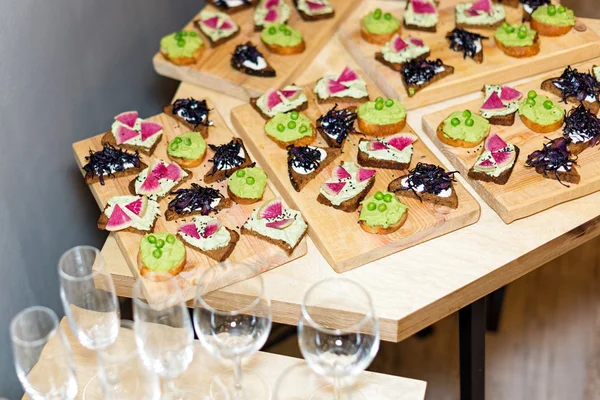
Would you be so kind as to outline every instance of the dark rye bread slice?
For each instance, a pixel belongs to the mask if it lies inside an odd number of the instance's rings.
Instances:
[[[263,57],[268,66],[260,70],[257,70],[240,65],[238,66],[236,63],[232,62],[231,65],[233,68],[247,75],[251,76],[269,78],[276,76],[276,72],[274,68],[270,64],[267,59]]]
[[[201,133],[201,134],[205,139],[208,138],[209,130],[209,126],[201,124],[195,126],[188,122],[183,118],[173,112],[173,105],[171,104],[163,107],[163,112],[170,117],[174,119],[192,131]],[[209,118],[207,114],[207,119]]]
[[[183,218],[191,217],[199,215],[203,215],[202,214],[201,210],[195,210],[181,214],[180,214],[175,211],[171,209],[167,208],[164,213],[165,218],[167,221],[171,221]],[[219,203],[216,207],[214,207],[212,211],[216,213],[222,210],[227,208],[231,208],[233,203],[231,199],[223,197]]]
[[[506,20],[507,19],[503,19],[493,24],[478,24],[460,23],[456,22],[455,24],[456,28],[463,29],[496,29],[503,25],[503,24]]]
[[[101,141],[101,145],[109,144],[115,147],[118,147],[125,150],[136,151],[145,155],[150,156],[152,155],[160,142],[164,134],[164,129],[160,136],[154,144],[154,145],[149,148],[147,147],[133,145],[123,144],[117,144],[116,140],[112,132],[112,129],[110,129],[102,136]]]
[[[493,125],[504,126],[511,126],[514,124],[515,118],[517,111],[514,112],[503,116],[493,116],[489,118],[487,118],[488,122]]]
[[[491,182],[500,185],[506,184],[509,179],[516,164],[520,151],[520,149],[516,146],[514,146],[515,150],[515,160],[512,166],[508,169],[502,172],[499,176],[495,177],[482,172],[473,171],[473,166],[468,172],[468,177],[473,179],[482,181],[487,182]]]
[[[519,7],[519,0],[494,0],[494,2],[502,5],[510,7],[517,8]]]
[[[403,189],[401,181],[409,175],[404,175],[390,182],[388,186],[388,191],[393,192],[399,197],[402,197],[414,199],[433,204],[435,206],[445,206],[454,209],[458,208],[458,198],[456,192],[452,184],[451,196],[447,197],[442,197],[429,193],[419,193],[418,197],[412,190]]]
[[[568,149],[569,152],[574,155],[578,155],[579,154],[588,148],[591,147],[592,140],[589,140],[584,142],[574,143],[572,142],[567,145]]]
[[[169,190],[171,191],[175,190],[179,187],[185,182],[193,177],[193,175],[192,171],[182,168],[182,170],[186,172],[188,175],[182,178],[174,187]],[[136,193],[135,184],[137,177],[135,179],[131,180],[128,186],[129,191],[133,195],[138,195],[138,193]],[[169,192],[167,192],[167,193],[161,196],[157,196],[157,202],[160,198],[161,199],[169,194]]]
[[[567,96],[566,101],[572,104],[577,104],[581,103],[589,110],[596,115],[600,110],[600,102],[596,101],[592,102],[586,101],[579,101],[576,96]],[[562,98],[562,90],[555,86],[554,82],[556,78],[550,78],[543,81],[541,85],[541,89],[548,92],[552,93],[558,97]]]
[[[564,172],[557,172],[557,174],[552,171],[545,173],[543,166],[535,167],[535,171],[543,176],[548,179],[558,180],[556,174],[561,182],[565,182],[575,184],[579,184],[581,178],[578,172],[574,166],[572,167],[570,171]]]
[[[250,104],[254,110],[255,110],[260,114],[263,119],[267,121],[271,119],[273,117],[270,117],[262,112],[262,111],[259,106],[258,108],[257,102],[258,98],[251,98],[250,100]],[[294,111],[305,111],[308,107],[308,101],[306,101],[299,106],[295,108],[289,110],[288,112]]]
[[[401,71],[406,63],[393,63],[386,60],[381,52],[377,52],[376,54],[375,52],[375,59],[395,71]],[[413,59],[414,60],[426,59],[427,58],[432,54],[429,50],[428,52],[424,54]]]
[[[330,200],[321,193],[320,192],[317,198],[317,201],[322,204],[345,212],[353,212],[357,210],[361,203],[368,194],[374,185],[375,181],[375,177],[374,176],[369,179],[370,181],[366,187],[354,197],[343,202],[338,205],[333,204]]]
[[[330,96],[328,97],[329,98],[323,99],[318,96],[317,97],[317,102],[320,104],[326,104],[349,103],[358,103],[362,104],[362,103],[370,100],[370,99],[369,95],[359,98],[349,97],[351,96],[340,97]]]
[[[282,240],[278,240],[261,234],[253,230],[246,228],[243,225],[240,232],[247,235],[256,237],[264,241],[275,245],[283,249],[289,256],[293,253],[299,243],[301,243],[307,232],[307,228],[304,232],[300,237],[294,246],[291,246],[287,243]]]
[[[357,158],[358,164],[365,167],[380,168],[384,169],[401,170],[408,170],[410,164],[410,160],[406,163],[402,163],[391,160],[384,160],[376,159],[371,157],[366,153],[362,151],[359,147]],[[363,139],[359,139],[359,145],[363,142],[369,142],[369,140]],[[412,160],[412,153],[411,158]]]
[[[149,166],[140,160],[140,167],[135,167],[129,168],[123,171],[119,171],[108,175],[103,176],[104,181],[110,179],[114,179],[133,175],[137,175]],[[88,175],[86,172],[85,179],[85,183],[89,185],[95,183],[100,183],[100,178],[97,174],[92,175]]]
[[[244,151],[245,159],[243,163],[236,167],[230,169],[224,170],[218,170],[213,174],[211,174],[212,167],[205,175],[204,178],[204,182],[208,183],[212,183],[221,181],[226,179],[238,170],[248,167],[252,162],[252,161],[242,139],[238,138],[234,138],[234,140],[240,143],[242,148]]]
[[[414,24],[409,24],[405,22],[407,21],[403,21],[403,25],[404,29],[410,30],[414,30],[426,32],[430,32],[434,33],[437,32],[437,25],[435,25],[431,27],[427,27],[421,26]]]
[[[445,69],[442,72],[435,75],[430,80],[419,85],[415,84],[407,84],[404,74],[401,74],[404,85],[408,95],[410,97],[414,96],[417,93],[428,86],[454,73],[454,67],[444,64],[443,65]],[[411,95],[411,88],[414,91]]]
[[[150,232],[154,232],[154,228],[158,217],[159,216],[155,217],[153,224],[148,231],[136,229],[138,228],[130,227],[119,230],[119,232],[127,232],[139,234],[145,234]],[[106,206],[97,221],[97,225],[98,229],[102,230],[106,230],[106,226],[108,222],[109,218],[105,213],[108,206]]]
[[[182,237],[182,241],[186,247],[199,252],[219,262],[226,260],[231,254],[234,250],[241,236],[235,231],[225,227],[230,234],[231,238],[230,242],[224,247],[212,250],[204,250],[189,243],[184,239]]]
[[[327,154],[324,160],[320,162],[318,167],[313,171],[308,174],[300,174],[295,171],[292,167],[290,161],[293,156],[290,154],[288,154],[288,172],[289,178],[293,188],[298,192],[299,192],[324,169],[330,164],[339,156],[341,155],[341,149],[337,148],[320,148],[325,150]]]
[[[211,5],[228,14],[233,14],[244,10],[250,8],[252,8],[257,4],[258,0],[250,0],[249,3],[240,5],[235,7],[222,7],[218,4],[223,0],[206,0],[206,4],[207,3]]]
[[[342,148],[346,140],[346,138],[343,139],[341,143],[339,143],[333,138],[325,133],[325,132],[321,127],[317,127],[316,129],[320,134],[329,147],[338,148]]]
[[[335,10],[332,10],[332,12],[323,14],[315,15],[310,15],[301,10],[297,8],[298,6],[298,0],[294,0],[294,5],[299,14],[304,21],[311,22],[332,18],[335,16]]]
[[[201,27],[200,20],[194,20],[194,24],[196,27],[203,35],[209,43],[211,47],[211,48],[215,48],[228,41],[236,37],[240,34],[241,29],[240,31],[239,25],[237,31],[226,37],[221,38],[216,41],[213,41],[210,36],[203,32],[203,31]]]

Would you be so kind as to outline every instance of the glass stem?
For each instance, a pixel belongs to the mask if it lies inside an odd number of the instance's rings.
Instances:
[[[343,397],[342,388],[341,378],[339,376],[335,376],[334,379],[334,399],[337,400],[342,400]]]
[[[241,357],[236,357],[233,359],[234,369],[234,387],[235,399],[242,399],[243,397],[242,383],[243,377],[242,366],[242,362]]]

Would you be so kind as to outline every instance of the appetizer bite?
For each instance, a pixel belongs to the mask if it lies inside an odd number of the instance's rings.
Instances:
[[[267,62],[262,53],[258,51],[256,47],[250,42],[246,42],[248,43],[237,45],[231,59],[231,66],[235,69],[245,74],[260,77],[272,77],[276,76],[276,72],[272,66]]]
[[[327,103],[334,104],[338,102],[363,101],[368,100],[369,97],[366,82],[355,71],[348,67],[346,67],[339,76],[335,75],[327,75],[318,80],[314,89],[314,93],[317,94],[317,101],[321,104]]]
[[[435,0],[409,0],[407,3],[406,8],[403,14],[403,23],[405,29],[415,30],[419,30],[427,32],[436,32],[437,30],[436,26],[439,21],[439,15]]]
[[[233,138],[230,142],[219,146],[211,144],[208,145],[210,149],[214,151],[213,159],[208,160],[214,164],[211,169],[204,175],[204,182],[209,183],[219,182],[230,176],[238,170],[249,166],[252,162],[241,138]]]
[[[596,78],[590,73],[582,73],[568,66],[559,77],[550,78],[542,82],[541,89],[560,97],[565,103],[569,102],[575,104],[583,103],[583,105],[591,110],[596,115],[600,109],[600,84]]]
[[[504,23],[500,28],[496,29],[494,36],[496,44],[505,54],[511,57],[520,58],[530,57],[536,55],[540,52],[540,43],[538,35],[536,31],[528,28],[524,25],[512,24]]]
[[[458,208],[459,203],[457,194],[453,187],[454,178],[455,171],[451,172],[446,172],[444,168],[432,164],[418,163],[414,169],[408,172],[408,174],[400,177],[389,183],[388,190],[394,192],[401,197],[416,198],[422,202],[424,201],[437,206],[445,206],[454,209]]]
[[[266,122],[264,129],[267,136],[279,146],[284,149],[291,145],[298,146],[308,145],[314,141],[316,133],[311,121],[307,116],[297,111],[292,111],[288,113],[277,113],[273,118]]]
[[[218,219],[207,216],[197,216],[192,219],[192,222],[181,225],[178,230],[178,235],[182,238],[186,245],[219,262],[226,260],[232,253],[240,237],[237,232],[226,227]]]
[[[294,0],[294,3],[301,17],[305,21],[315,21],[332,18],[335,14],[335,11],[329,0]]]
[[[279,113],[285,113],[291,111],[303,111],[307,109],[308,105],[308,101],[306,95],[301,87],[294,85],[289,85],[280,90],[272,89],[267,90],[264,94],[257,98],[251,98],[250,103],[255,110],[266,120],[268,120]]]
[[[101,140],[102,144],[116,145],[123,149],[137,151],[147,155],[152,155],[161,139],[163,132],[163,128],[160,124],[138,118],[138,111],[127,111],[116,116],[110,130],[105,133]]]
[[[475,2],[456,3],[455,11],[456,28],[465,29],[471,28],[478,29],[494,29],[502,25],[506,18],[506,14],[503,6],[498,4],[492,4],[491,0],[478,0]]]
[[[495,125],[508,126],[512,126],[515,120],[515,116],[520,104],[518,100],[522,97],[522,93],[511,87],[506,85],[485,85],[483,90],[485,95],[484,102],[480,108],[481,115],[488,120],[490,124]]]
[[[400,20],[388,12],[384,13],[379,7],[373,11],[370,12],[361,19],[361,27],[360,31],[363,39],[368,42],[374,44],[382,45],[391,40],[394,35],[401,32],[401,25]]]
[[[160,52],[166,59],[177,65],[189,65],[194,64],[199,61],[204,49],[204,42],[200,36],[194,31],[180,31],[163,37],[160,42]]]
[[[557,130],[562,126],[564,121],[565,111],[559,104],[545,96],[537,94],[534,90],[528,92],[527,99],[520,104],[518,111],[522,122],[532,131],[540,133],[549,133]]]
[[[565,119],[565,125],[563,131],[563,135],[569,139],[568,149],[573,155],[577,155],[589,147],[595,146],[600,140],[600,119],[581,103],[579,106],[570,110]]]
[[[150,200],[145,196],[116,196],[109,199],[107,204],[97,222],[97,225],[100,230],[112,231],[123,231],[137,233],[142,233],[152,232],[157,218],[161,213],[158,202]]]
[[[454,73],[454,67],[444,64],[440,59],[434,60],[436,61],[421,59],[411,61],[405,64],[400,72],[402,77],[403,82],[409,97],[413,96],[418,92],[441,79]]]
[[[214,124],[209,119],[210,108],[209,110],[206,100],[197,100],[193,98],[181,99],[176,99],[172,105],[168,105],[163,108],[164,113],[182,124],[187,128],[195,132],[200,132],[204,138],[208,138],[208,128]]]
[[[178,187],[184,182],[192,177],[192,172],[184,169],[174,162],[168,163],[159,159],[155,159],[151,165],[139,173],[137,177],[130,182],[129,187],[130,192],[134,195],[145,195],[152,200],[157,200],[167,195],[172,190]]]
[[[551,0],[519,0],[523,5],[523,22],[526,22],[531,20],[531,15],[538,7],[551,4]]]
[[[244,224],[241,229],[241,233],[244,234],[257,237],[269,243],[277,245],[285,251],[288,255],[292,254],[295,249],[307,232],[308,226],[300,212],[286,207],[280,198],[276,198],[263,204],[261,207],[254,210],[251,216]]]
[[[260,167],[252,166],[238,170],[228,178],[227,185],[227,192],[229,197],[235,202],[239,204],[250,204],[255,203],[261,200],[264,194],[268,179],[266,174]]]
[[[488,136],[490,129],[490,124],[488,120],[479,115],[473,113],[468,109],[463,111],[456,111],[452,113],[445,119],[441,122],[437,129],[437,136],[439,140],[448,145],[456,147],[463,147],[468,148],[477,146]]]
[[[357,118],[357,114],[354,107],[350,108],[339,109],[337,104],[325,114],[320,116],[317,120],[317,129],[326,142],[329,146],[339,148],[343,147],[344,142],[349,134],[358,132],[355,129],[355,122]]]
[[[280,55],[290,55],[302,53],[305,49],[305,43],[301,32],[285,24],[277,23],[268,23],[263,29],[260,36],[262,41],[270,52]]]
[[[291,11],[285,0],[261,0],[254,10],[254,21],[255,31],[261,31],[267,24],[276,23],[286,24],[289,18]]]
[[[208,40],[212,48],[216,47],[230,40],[238,35],[240,31],[239,27],[228,14],[222,12],[203,9],[194,23],[199,30],[203,33]]]
[[[385,65],[396,71],[401,71],[406,63],[414,60],[425,59],[430,56],[430,49],[420,38],[409,37],[405,40],[397,33],[393,38],[382,47],[381,51],[375,54],[375,59]]]
[[[378,97],[375,102],[369,101],[362,104],[358,107],[357,112],[358,127],[363,134],[374,136],[386,136],[394,134],[401,131],[405,127],[407,113],[406,108],[396,99],[385,99]]]
[[[167,151],[168,157],[182,167],[187,168],[192,168],[201,164],[205,157],[207,145],[201,133],[197,132],[187,132],[177,136],[168,144]]]
[[[82,168],[85,172],[85,181],[87,185],[98,182],[104,186],[106,178],[115,178],[137,174],[148,166],[141,161],[138,152],[130,153],[125,150],[115,148],[110,144],[106,143],[100,151],[89,150],[89,156],[84,157],[87,162]]]
[[[402,227],[406,221],[408,216],[408,207],[398,199],[398,197],[393,193],[382,191],[378,191],[374,195],[367,198],[360,203],[362,205],[359,217],[359,225],[366,232],[374,234],[390,234],[396,231]]]
[[[173,235],[167,232],[161,232],[159,233],[147,234],[141,239],[139,251],[137,260],[141,275],[148,279],[158,281],[178,275],[183,269],[186,263],[186,250],[184,244]]]
[[[531,28],[538,32],[539,35],[552,37],[565,35],[570,31],[575,24],[574,11],[564,6],[557,6],[553,4],[539,6],[531,15]]]
[[[483,151],[478,157],[475,163],[469,171],[468,176],[473,179],[502,185],[506,184],[514,168],[515,163],[520,151],[518,147],[512,144],[507,143],[496,134],[492,134],[486,139]]]
[[[232,14],[255,6],[258,0],[207,0],[207,3],[212,5],[225,12],[229,14]]]
[[[193,182],[190,188],[179,189],[171,193],[176,196],[169,202],[165,215],[166,221],[171,221],[186,217],[198,215],[208,215],[211,213],[216,213],[223,209],[232,207],[232,201],[224,196],[217,190],[213,188],[201,186]]]
[[[371,169],[362,169],[352,162],[346,162],[334,168],[332,173],[332,177],[326,181],[321,185],[317,199],[318,202],[327,206],[347,212],[352,212],[357,210],[361,202],[372,188],[375,182],[375,177],[376,171]]]
[[[292,146],[289,147],[287,160],[288,168],[288,173],[291,184],[294,189],[299,192],[325,168],[334,161],[334,159],[341,155],[341,149],[333,148],[324,148],[312,146]]]
[[[575,184],[580,183],[580,176],[574,165],[577,165],[576,158],[568,151],[568,139],[561,137],[550,141],[544,144],[543,149],[535,151],[529,155],[526,161],[526,166],[534,168],[538,174],[542,174],[545,178],[556,180],[564,186],[570,187],[563,182]]]
[[[483,63],[483,49],[482,40],[487,40],[489,38],[476,33],[470,32],[466,30],[458,28],[454,29],[445,36],[449,41],[451,50],[458,52],[463,52],[463,58],[470,57],[477,63]]]
[[[377,138],[374,140],[360,139],[357,160],[361,166],[377,168],[381,168],[397,170],[406,170],[409,168],[413,153],[413,143],[418,140],[416,135],[409,133],[399,133],[394,135],[383,138]]]
[[[505,6],[516,8],[518,8],[519,4],[519,0],[494,0],[495,2]]]

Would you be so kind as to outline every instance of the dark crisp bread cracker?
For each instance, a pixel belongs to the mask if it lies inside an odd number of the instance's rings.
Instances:
[[[407,24],[404,20],[403,25],[404,29],[410,30],[414,30],[426,32],[430,32],[434,33],[437,32],[437,25],[435,25],[431,27],[425,27],[413,24]]]
[[[110,175],[103,175],[104,181],[111,179],[119,178],[124,176],[137,175],[143,170],[149,166],[140,160],[140,167],[134,167],[121,171],[113,173]],[[86,173],[85,180],[86,184],[90,185],[91,184],[100,182],[100,179],[98,175],[91,175],[91,176]]]
[[[501,19],[503,20],[497,22],[493,24],[476,24],[460,23],[456,23],[456,28],[465,29],[496,29],[500,27],[505,21],[505,19]]]
[[[176,190],[178,188],[185,182],[193,177],[193,175],[192,171],[182,168],[182,170],[186,172],[188,175],[179,181],[170,191]],[[137,179],[137,177],[131,181],[130,182],[128,186],[129,191],[133,195],[137,195],[135,187],[135,183]],[[168,195],[169,195],[169,191],[165,195],[161,196],[157,196],[157,201],[163,198]]]
[[[243,234],[245,234],[259,238],[269,243],[276,245],[286,251],[288,255],[291,255],[298,245],[300,243],[301,243],[307,232],[307,228],[294,246],[292,247],[287,243],[281,240],[274,239],[267,236],[261,234],[257,232],[246,228],[242,225],[241,232]]]
[[[298,4],[298,0],[294,0],[294,5],[299,14],[304,21],[310,22],[319,21],[321,20],[333,18],[335,15],[335,11],[333,8],[332,12],[324,14],[316,15],[311,15],[307,14],[303,11],[297,8]]]
[[[409,97],[413,96],[421,90],[434,83],[442,79],[447,76],[454,74],[454,67],[444,64],[443,65],[445,69],[442,73],[437,74],[430,80],[420,85],[411,84],[407,84],[403,74],[401,74],[403,82]],[[414,89],[414,93],[412,95],[410,92],[410,88]]]
[[[154,229],[158,216],[157,216],[149,230],[146,231],[137,229],[132,227],[124,228],[126,229],[119,230],[119,232],[129,232],[138,234],[142,234],[142,235],[147,233],[154,232]],[[98,229],[102,230],[106,230],[106,226],[108,222],[109,218],[105,213],[105,212],[108,207],[107,205],[102,212],[98,220],[97,221],[97,225]]]
[[[255,70],[251,68],[248,68],[243,65],[239,67],[235,64],[231,62],[231,66],[235,69],[247,75],[258,77],[263,77],[268,78],[276,76],[276,72],[274,68],[270,65],[267,59],[265,58],[267,65],[264,69],[260,70]]]
[[[488,120],[490,124],[494,125],[503,126],[511,126],[514,124],[515,118],[517,111],[516,111],[512,113],[504,116],[493,116],[486,119]]]
[[[295,190],[299,192],[313,179],[324,169],[330,164],[339,156],[341,155],[341,149],[335,148],[322,148],[327,152],[327,156],[319,165],[315,170],[310,173],[305,175],[296,173],[288,162],[288,174],[292,185]],[[289,161],[291,155],[288,155],[288,161]]]
[[[511,175],[519,155],[520,149],[514,145],[516,154],[515,160],[512,167],[504,171],[497,177],[492,176],[487,174],[483,172],[477,172],[473,170],[473,167],[469,170],[468,175],[469,178],[486,182],[491,182],[497,184],[502,185],[506,184],[509,179]]]
[[[408,163],[400,163],[395,161],[389,160],[381,160],[369,157],[370,156],[359,148],[357,158],[358,164],[365,167],[377,168],[397,170],[408,170],[410,164],[410,159]],[[359,146],[361,142],[367,142],[370,140],[360,139]],[[411,157],[412,160],[412,154]]]
[[[235,141],[240,142],[245,154],[245,161],[238,166],[227,170],[217,170],[214,174],[210,174],[211,169],[205,174],[204,178],[204,182],[208,183],[212,183],[221,181],[227,178],[237,171],[237,170],[245,168],[252,164],[252,161],[247,150],[246,149],[242,139],[240,138],[234,138]]]
[[[581,178],[577,170],[573,166],[570,171],[566,172],[558,172],[558,176],[561,182],[563,182],[575,184],[579,184]],[[548,179],[557,180],[556,174],[552,171],[548,171],[545,175],[543,166],[535,167],[535,171],[543,176]]]
[[[102,145],[107,144],[126,150],[134,151],[138,151],[138,152],[148,156],[151,156],[162,139],[164,135],[164,129],[160,136],[153,146],[149,148],[145,147],[125,144],[117,144],[114,136],[111,129],[104,134],[101,139]]]
[[[250,104],[253,108],[255,110],[260,114],[263,119],[267,121],[271,119],[273,117],[270,117],[262,112],[262,111],[259,106],[258,108],[257,102],[258,98],[251,98],[250,100]],[[287,112],[295,111],[294,110],[301,112],[301,111],[305,111],[308,107],[308,100],[301,105],[300,106],[293,109],[291,109]]]
[[[236,245],[240,238],[240,235],[235,231],[225,227],[230,233],[231,239],[227,246],[218,249],[212,250],[203,250],[198,247],[192,245],[182,238],[182,241],[186,247],[199,252],[219,262],[226,260],[231,254],[234,250]]]
[[[596,101],[593,102],[585,101],[580,102],[576,96],[567,96],[567,102],[573,104],[578,104],[582,103],[585,107],[593,113],[597,114],[600,109],[600,102]],[[541,85],[541,89],[562,98],[562,91],[552,83],[558,78],[550,78],[543,81]]]
[[[360,192],[353,198],[347,200],[343,202],[338,205],[334,205],[330,200],[326,198],[323,194],[319,193],[317,200],[320,203],[327,206],[347,212],[353,212],[357,210],[361,203],[368,194],[374,185],[375,181],[375,175],[370,180],[369,184]]]
[[[415,199],[430,203],[437,206],[444,206],[455,209],[458,207],[458,198],[456,192],[452,184],[452,194],[448,197],[442,197],[429,193],[419,193],[419,197],[411,190],[406,190],[402,189],[401,181],[409,175],[404,175],[390,182],[388,186],[388,191],[394,192],[399,197],[403,197]]]
[[[239,35],[241,30],[239,26],[238,25],[238,30],[229,36],[221,38],[216,41],[214,41],[206,34],[202,31],[200,23],[200,20],[194,20],[194,24],[196,27],[202,34],[210,44],[211,48],[215,48],[228,41],[238,36]]]
[[[183,118],[173,112],[173,105],[171,104],[163,107],[163,112],[170,117],[174,119],[192,131],[201,133],[201,134],[205,139],[208,138],[209,130],[209,126],[201,124],[195,126],[189,123]],[[206,119],[210,119],[208,114]]]
[[[392,63],[386,60],[381,52],[377,52],[376,54],[375,52],[375,59],[395,71],[401,71],[406,63]],[[429,57],[431,53],[428,50],[428,52],[422,55],[415,58],[414,60],[418,60],[425,59]]]
[[[172,210],[167,208],[164,213],[166,221],[171,221],[183,218],[196,216],[197,215],[202,215],[202,212],[200,210],[196,210],[183,214],[179,214]],[[223,197],[219,203],[213,210],[214,214],[224,209],[232,207],[232,202],[230,198]]]

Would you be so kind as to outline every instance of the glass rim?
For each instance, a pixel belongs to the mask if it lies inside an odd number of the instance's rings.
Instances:
[[[367,290],[361,285],[354,281],[344,277],[332,277],[320,281],[312,285],[304,295],[301,306],[302,318],[309,322],[314,328],[328,334],[338,335],[353,330],[357,330],[368,322],[369,319],[374,318],[376,324],[378,324],[371,297]],[[324,284],[334,282],[334,281],[348,283],[358,288],[365,295],[368,302],[368,312],[357,322],[341,328],[328,328],[315,321],[307,310],[307,300],[314,290],[315,290],[320,286]]]
[[[37,347],[46,343],[58,333],[60,326],[56,313],[50,308],[43,306],[33,306],[24,309],[14,316],[10,324],[10,337],[12,342],[21,346],[28,347]],[[34,312],[42,312],[49,316],[51,321],[53,324],[53,328],[45,335],[39,339],[31,340],[25,340],[17,336],[15,333],[17,322],[24,316]]]
[[[136,279],[132,288],[132,299],[133,303],[143,308],[153,310],[160,309],[159,305],[160,306],[169,304],[173,302],[173,296],[168,296],[165,301],[157,302],[151,302],[145,297],[141,297],[140,294],[143,294],[142,283],[146,280],[149,282],[156,283],[158,284],[168,282],[172,282],[176,289],[179,294],[181,302],[187,307],[187,303],[184,298],[183,293],[176,281],[176,276],[170,276],[169,278],[159,282],[155,282],[141,275]],[[169,306],[174,306],[177,304],[173,304]]]
[[[82,281],[92,279],[98,275],[104,272],[105,262],[100,250],[93,246],[87,245],[80,245],[72,248],[64,252],[61,256],[58,263],[58,271],[61,278],[71,281]],[[96,259],[100,258],[101,264],[99,269],[92,269],[90,274],[80,277],[76,277],[69,274],[63,271],[62,265],[64,260],[70,253],[75,251],[76,249],[81,250],[81,249],[92,250],[92,252],[96,254]]]

